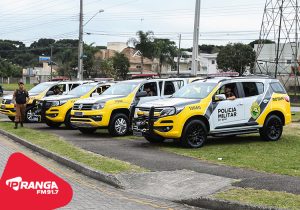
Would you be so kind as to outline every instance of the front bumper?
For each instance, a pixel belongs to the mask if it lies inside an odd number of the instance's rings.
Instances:
[[[16,115],[16,111],[14,105],[15,104],[1,104],[0,107],[0,113],[6,115],[10,117],[15,117]]]
[[[68,111],[73,107],[66,104],[63,104],[65,105],[54,107],[52,107],[46,110],[44,113],[46,119],[56,123],[61,123],[65,122],[66,115]]]
[[[160,118],[155,115],[155,109],[157,108],[151,108],[148,115],[139,116],[135,115],[132,121],[132,130],[133,128],[134,135],[140,136],[151,135],[158,135],[165,138],[180,138],[182,129],[178,119],[179,119],[179,116],[177,115],[168,116]]]
[[[108,127],[110,118],[110,113],[103,111],[96,110],[82,111],[78,111],[72,110],[71,113],[71,123],[77,127],[88,128],[97,128]]]

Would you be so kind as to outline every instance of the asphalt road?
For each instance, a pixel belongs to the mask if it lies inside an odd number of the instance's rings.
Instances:
[[[296,177],[277,175],[259,172],[233,167],[217,165],[196,159],[182,156],[167,152],[161,150],[142,139],[138,140],[133,140],[129,135],[128,140],[111,138],[108,134],[97,133],[89,135],[85,135],[76,130],[67,130],[63,128],[57,129],[51,129],[43,124],[27,124],[26,127],[30,127],[42,131],[53,133],[61,136],[70,142],[86,150],[106,156],[126,161],[153,171],[170,171],[186,169],[201,173],[205,173],[229,178],[240,179],[241,181],[234,184],[235,186],[269,190],[274,191],[284,191],[296,194],[300,194],[300,179]],[[215,140],[211,140],[216,146],[226,144],[226,139],[219,140]],[[172,142],[167,142],[159,146],[169,145],[177,146]],[[240,142],[238,138],[229,140],[231,144],[235,141]]]

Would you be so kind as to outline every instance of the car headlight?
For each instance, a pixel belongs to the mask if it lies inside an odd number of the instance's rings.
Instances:
[[[52,101],[51,106],[59,106],[60,105],[60,101]]]
[[[61,106],[68,102],[68,100],[61,100],[59,104],[61,105],[59,106]]]
[[[99,110],[104,108],[105,103],[97,103],[92,106],[92,110]]]
[[[176,114],[176,109],[174,107],[170,107],[168,108],[164,108],[160,113],[160,117],[162,117],[171,116]]]

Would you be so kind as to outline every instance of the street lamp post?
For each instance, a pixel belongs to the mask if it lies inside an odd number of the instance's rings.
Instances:
[[[83,57],[84,59],[83,50],[83,43],[84,45],[83,38],[83,27],[89,23],[96,15],[102,12],[104,12],[104,10],[100,10],[91,18],[84,24],[83,23],[83,0],[80,0],[80,9],[79,26],[79,37],[78,54],[78,68],[77,79],[79,80],[83,80]]]

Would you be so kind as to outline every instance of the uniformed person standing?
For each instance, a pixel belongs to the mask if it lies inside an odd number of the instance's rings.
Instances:
[[[24,83],[22,82],[18,82],[19,88],[15,90],[13,97],[13,98],[15,102],[16,113],[15,122],[15,127],[13,128],[17,129],[18,127],[18,123],[22,124],[21,125],[22,128],[23,126],[24,119],[25,117],[26,103],[28,102],[29,98],[28,92],[26,91],[24,87]]]

